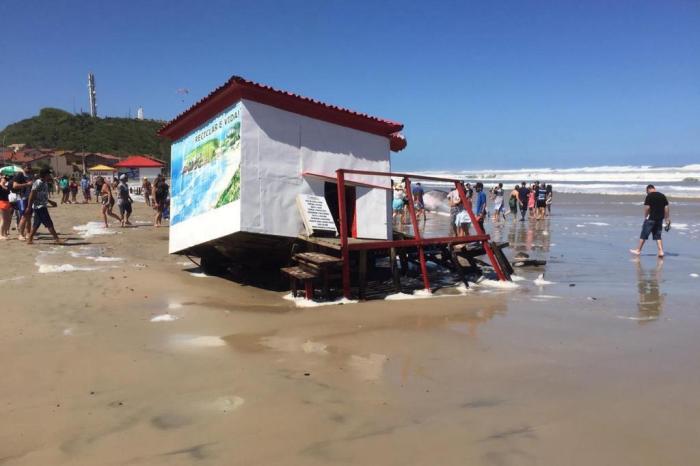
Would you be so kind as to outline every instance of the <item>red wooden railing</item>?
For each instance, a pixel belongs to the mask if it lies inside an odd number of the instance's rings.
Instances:
[[[485,233],[475,216],[471,206],[471,202],[467,197],[461,180],[410,174],[343,169],[336,170],[340,229],[340,235],[341,253],[343,261],[342,270],[343,293],[346,298],[350,298],[350,265],[349,256],[351,250],[361,250],[384,249],[400,247],[417,247],[422,276],[425,289],[431,291],[425,257],[424,246],[434,244],[461,244],[471,242],[477,242],[481,243],[499,280],[503,281],[508,280],[500,267],[489,244],[490,236]],[[348,243],[345,190],[345,174],[393,177],[403,178],[407,196],[409,212],[414,232],[414,239],[365,241],[352,244]],[[451,237],[423,238],[420,232],[411,189],[411,178],[427,181],[433,181],[454,183],[462,202],[463,207],[467,212],[476,231],[476,235]],[[392,188],[383,188],[388,190]]]

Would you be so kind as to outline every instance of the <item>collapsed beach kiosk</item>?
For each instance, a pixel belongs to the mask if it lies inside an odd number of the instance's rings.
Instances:
[[[492,255],[487,236],[482,231],[471,237],[454,238],[420,238],[412,206],[409,202],[415,235],[409,236],[393,231],[391,211],[391,176],[405,178],[410,196],[410,175],[391,173],[390,152],[405,149],[407,140],[401,134],[402,124],[349,110],[233,76],[228,81],[161,128],[158,134],[171,140],[171,221],[169,243],[169,252],[199,256],[205,272],[216,273],[231,265],[253,268],[261,264],[288,265],[294,259],[301,260],[295,276],[305,282],[307,295],[313,293],[313,280],[323,274],[324,289],[329,278],[325,264],[338,265],[344,294],[348,298],[351,293],[353,263],[366,268],[366,251],[416,247],[420,255],[425,286],[430,289],[423,251],[424,245],[477,242],[483,244],[499,277],[506,279]],[[295,269],[287,268],[294,278]]]

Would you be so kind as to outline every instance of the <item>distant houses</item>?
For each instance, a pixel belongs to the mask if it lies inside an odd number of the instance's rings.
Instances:
[[[87,172],[89,168],[99,165],[114,167],[115,171],[124,172],[128,171],[127,167],[118,165],[122,161],[133,160],[135,156],[143,164],[147,162],[153,167],[165,167],[165,162],[149,155],[144,155],[119,157],[115,155],[96,152],[73,151],[49,148],[29,148],[20,144],[14,144],[9,147],[0,147],[0,167],[8,165],[23,165],[27,163],[31,164],[33,168],[46,167],[51,168],[56,176],[83,174]]]

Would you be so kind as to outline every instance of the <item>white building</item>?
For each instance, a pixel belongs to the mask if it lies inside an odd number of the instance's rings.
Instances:
[[[235,257],[237,250],[266,249],[277,244],[285,245],[305,230],[297,205],[297,194],[311,194],[325,197],[332,214],[337,219],[337,197],[336,170],[340,168],[390,172],[390,150],[399,151],[407,145],[400,133],[402,124],[351,111],[256,83],[235,76],[163,127],[159,134],[173,141],[171,153],[171,205],[170,252],[190,252],[201,256],[212,250]],[[390,179],[385,177],[346,175],[350,234],[356,238],[389,239],[392,233]]]

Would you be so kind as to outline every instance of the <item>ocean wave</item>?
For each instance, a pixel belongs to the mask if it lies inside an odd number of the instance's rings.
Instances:
[[[700,163],[675,167],[630,166],[602,166],[558,169],[552,168],[526,168],[505,170],[489,169],[482,170],[440,171],[422,172],[427,175],[442,176],[450,178],[462,178],[472,180],[498,180],[503,182],[510,181],[545,181],[549,183],[562,182],[640,182],[649,183],[672,182],[682,182],[695,179],[700,180]]]
[[[700,198],[700,163],[675,167],[629,166],[602,166],[558,169],[552,168],[526,168],[506,170],[444,171],[420,172],[424,175],[458,179],[471,182],[482,181],[487,188],[503,182],[505,189],[511,189],[513,185],[523,182],[541,181],[553,185],[556,192],[573,193],[588,193],[614,195],[643,194],[647,184],[655,184],[659,190],[676,197]],[[449,187],[450,183],[431,182],[430,185],[444,189]]]

